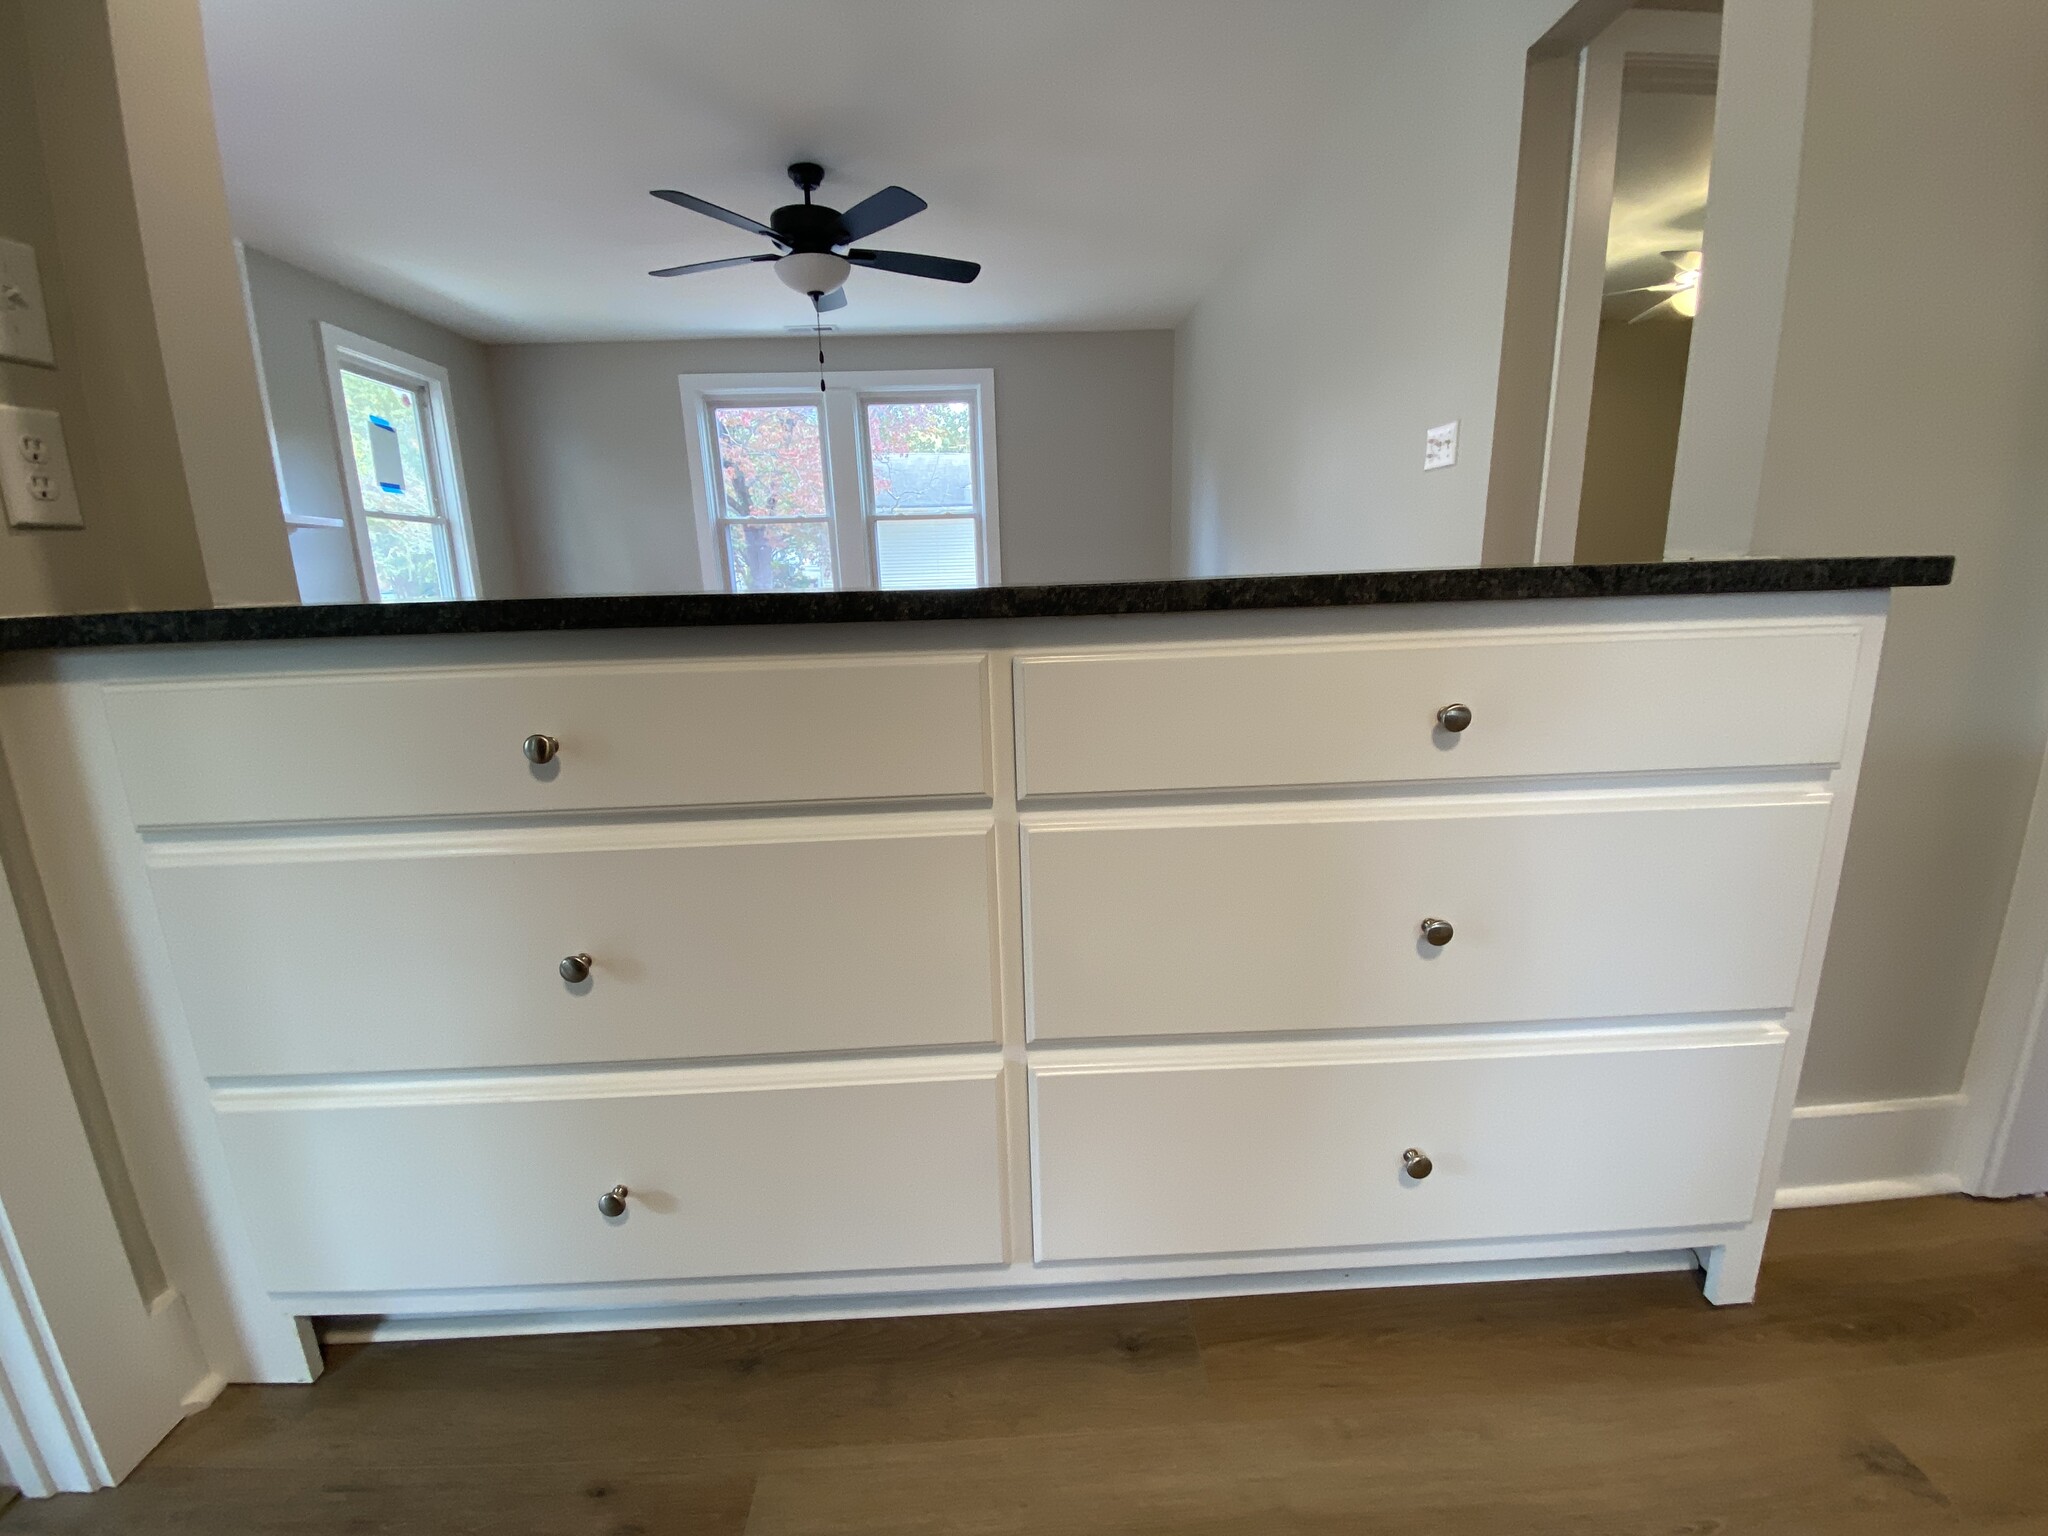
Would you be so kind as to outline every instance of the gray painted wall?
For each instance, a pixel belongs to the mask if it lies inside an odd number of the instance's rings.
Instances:
[[[1930,7],[1916,0],[1822,0],[1817,9],[1796,229],[1755,547],[1759,554],[1954,552],[1959,560],[1953,588],[1899,593],[1886,650],[1865,771],[1801,1097],[1811,1102],[1941,1093],[1957,1088],[1971,1044],[2048,732],[2048,364],[2048,206],[2042,195],[2042,151],[2048,140],[2048,10],[2033,0],[1980,0]],[[1973,280],[1971,274],[2026,275],[2013,282]]]
[[[250,247],[244,255],[286,506],[291,516],[340,517],[346,512],[346,492],[317,327],[323,320],[448,368],[457,440],[477,550],[480,597],[516,596],[523,593],[515,543],[508,523],[498,427],[492,403],[486,348],[477,342]],[[361,600],[359,582],[353,592],[336,589],[353,578],[350,547],[328,532],[319,552],[341,558],[320,560],[324,585],[306,592],[307,600]],[[294,537],[301,557],[301,585],[308,585],[302,537]]]
[[[693,590],[701,586],[678,379],[683,373],[800,371],[816,364],[809,338],[498,346],[488,351],[505,451],[506,481],[524,569],[536,593],[595,593]],[[828,366],[837,369],[993,368],[1003,576],[1011,584],[1156,576],[1168,574],[1173,333],[1156,331],[827,337]]]
[[[1329,129],[1330,156],[1288,211],[1271,222],[1180,328],[1175,558],[1181,574],[1456,566],[1480,560],[1528,49],[1564,10],[1561,0],[1441,0],[1414,13],[1397,39],[1359,82],[1353,109]],[[1455,419],[1461,423],[1458,465],[1424,475],[1421,458],[1426,429]]]

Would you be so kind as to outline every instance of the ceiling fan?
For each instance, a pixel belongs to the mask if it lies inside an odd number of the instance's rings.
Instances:
[[[900,186],[888,186],[843,212],[812,201],[812,194],[824,181],[824,169],[814,162],[798,162],[786,168],[790,179],[802,192],[804,201],[775,209],[766,224],[678,190],[656,189],[651,195],[768,239],[779,249],[773,252],[687,264],[655,270],[649,276],[668,277],[759,263],[775,263],[777,278],[794,291],[807,295],[819,313],[845,306],[844,281],[854,266],[963,284],[974,281],[981,269],[978,263],[915,253],[854,247],[854,243],[913,216],[928,207],[924,200]]]
[[[1674,265],[1673,279],[1665,283],[1615,291],[1605,297],[1619,297],[1634,294],[1659,294],[1664,296],[1630,319],[1629,324],[1636,324],[1667,308],[1683,318],[1692,319],[1697,315],[1702,274],[1702,251],[1696,249],[1666,251],[1659,254]]]

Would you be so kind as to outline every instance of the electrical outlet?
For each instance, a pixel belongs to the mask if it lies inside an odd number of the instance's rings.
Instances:
[[[1447,468],[1456,464],[1457,451],[1458,421],[1452,422],[1429,429],[1426,434],[1424,467],[1425,471]]]
[[[17,241],[0,239],[0,358],[54,367],[55,361],[34,248]]]
[[[84,526],[62,434],[61,419],[56,411],[0,404],[0,493],[4,493],[6,518],[9,528],[78,528]]]

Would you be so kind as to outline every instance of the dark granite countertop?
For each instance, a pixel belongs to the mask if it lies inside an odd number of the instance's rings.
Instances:
[[[237,641],[516,632],[1060,617],[1624,596],[1803,592],[1945,585],[1951,580],[1954,559],[1948,555],[1693,561],[1633,564],[1522,566],[1134,581],[938,591],[868,591],[740,596],[709,594],[593,596],[378,605],[271,606],[0,619],[0,651]]]

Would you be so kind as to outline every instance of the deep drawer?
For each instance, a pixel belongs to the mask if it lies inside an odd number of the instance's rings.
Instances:
[[[1025,835],[1030,1023],[1034,1039],[1320,1030],[1784,1009],[1794,1002],[1828,818],[1826,799],[1804,796],[1783,802],[1663,805],[1625,800],[1526,802],[1516,809],[1441,804],[1423,814],[1393,806],[1128,813],[1128,818],[1028,824]],[[1420,933],[1430,917],[1450,923],[1450,942],[1435,948]]]
[[[1015,662],[1020,792],[1027,796],[1583,774],[1835,763],[1842,753],[1860,638],[1853,630],[1727,630],[1670,633],[1526,633],[1440,640],[1392,639],[1268,645],[1213,645],[1022,657]],[[1454,703],[1468,706],[1471,724],[1458,734],[1439,727],[1438,711]]]
[[[1038,1259],[1064,1261],[1266,1252],[1701,1227],[1746,1222],[1754,1213],[1785,1034],[1761,1025],[1625,1044],[1553,1037],[1421,1053],[1210,1047],[1145,1064],[1140,1051],[1093,1064],[1037,1062],[1032,1072]],[[1415,1148],[1434,1162],[1427,1178],[1410,1178],[1402,1154]]]
[[[239,840],[155,848],[151,875],[179,989],[203,1070],[211,1077],[466,1069],[971,1044],[996,1038],[992,833],[983,825],[916,831],[934,818],[893,818],[894,830],[856,835],[846,821],[761,822],[721,828],[549,829],[455,837]],[[589,956],[589,979],[572,985],[558,971],[565,956]]]
[[[274,1292],[337,1292],[591,1283],[696,1277],[801,1274],[996,1264],[1004,1258],[998,1071],[994,1061],[884,1080],[811,1082],[740,1072],[640,1074],[396,1089],[337,1089],[218,1095],[216,1116],[242,1212],[266,1283]],[[628,1187],[625,1215],[608,1219],[597,1201],[617,1184]]]
[[[975,653],[915,657],[486,667],[419,674],[335,674],[113,686],[104,697],[135,823],[141,826],[265,823],[700,805],[737,805],[982,795],[989,793],[984,657]],[[550,736],[560,747],[551,761],[535,766],[522,752],[528,735]]]

